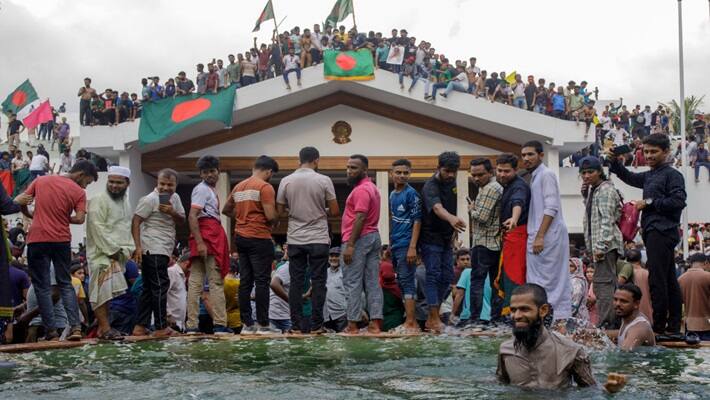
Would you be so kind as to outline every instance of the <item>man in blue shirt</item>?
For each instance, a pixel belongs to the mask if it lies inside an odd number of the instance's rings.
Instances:
[[[405,332],[412,333],[420,331],[415,318],[416,289],[415,284],[416,259],[417,255],[416,250],[421,224],[421,200],[418,194],[408,183],[411,172],[411,162],[405,158],[393,162],[391,174],[395,187],[390,196],[391,223],[390,244],[393,264],[397,273],[397,279],[404,299],[406,319],[404,325]]]

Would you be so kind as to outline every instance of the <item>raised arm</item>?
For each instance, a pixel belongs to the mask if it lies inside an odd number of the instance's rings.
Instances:
[[[645,177],[647,172],[635,173],[631,172],[624,166],[620,160],[615,157],[613,157],[611,163],[609,170],[612,173],[616,174],[619,178],[621,180],[628,185],[638,188],[642,189],[645,181]]]

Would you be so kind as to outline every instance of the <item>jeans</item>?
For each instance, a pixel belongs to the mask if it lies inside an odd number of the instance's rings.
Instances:
[[[199,305],[206,275],[209,285],[209,300],[214,312],[214,324],[218,325],[227,326],[226,310],[223,281],[220,270],[216,263],[214,256],[209,255],[205,258],[199,257],[192,257],[190,275],[188,282],[187,315],[186,329],[197,329],[198,325]]]
[[[287,85],[289,84],[289,80],[288,77],[289,73],[294,72],[295,72],[298,80],[300,81],[301,77],[301,69],[297,67],[296,68],[288,69],[283,72],[283,76],[282,74],[284,80]]]
[[[167,255],[154,255],[147,253],[142,256],[141,266],[143,282],[143,289],[140,296],[136,324],[146,327],[150,325],[152,315],[156,331],[168,328],[167,315],[167,293],[170,285],[170,281],[167,270],[170,259]]]
[[[346,265],[341,254],[347,247],[347,242],[342,245],[340,262],[343,273],[343,286],[345,290],[347,305],[347,320],[353,322],[360,321],[363,308],[362,301],[362,293],[364,288],[367,300],[367,310],[371,320],[383,319],[383,294],[379,282],[379,270],[381,243],[379,232],[372,232],[359,238],[354,246],[354,250],[351,264]]]
[[[451,282],[454,276],[453,269],[453,251],[451,245],[423,244],[420,247],[422,259],[426,268],[426,282],[424,290],[428,306],[431,308],[438,308],[445,298],[450,288]]]
[[[513,105],[518,108],[523,109],[527,109],[527,105],[525,97],[515,97],[513,101]]]
[[[666,232],[660,232],[655,229],[645,233],[643,239],[647,253],[647,266],[649,273],[649,282],[653,315],[653,330],[657,333],[671,332],[675,333],[680,331],[680,327],[682,311],[682,301],[680,289],[675,273],[674,249],[678,242],[677,236]]]
[[[437,89],[444,88],[445,88],[449,85],[446,83],[434,83],[432,87],[432,96],[435,100],[436,96],[436,93]]]
[[[445,92],[445,96],[448,97],[452,91],[456,90],[456,91],[465,93],[467,90],[466,86],[462,83],[457,81],[450,81],[446,87]]]
[[[38,305],[44,326],[48,329],[56,329],[61,327],[57,325],[54,316],[54,306],[51,294],[50,262],[54,267],[55,278],[67,316],[70,327],[80,326],[80,319],[76,293],[72,285],[70,272],[71,254],[71,248],[69,242],[43,242],[28,244],[28,258],[29,274],[34,287]]]
[[[537,113],[544,114],[545,114],[546,109],[545,105],[539,104],[535,104],[533,107],[533,111]]]
[[[696,180],[700,179],[699,178],[700,168],[704,166],[704,168],[705,166],[710,174],[710,162],[704,161],[706,162],[700,161],[696,161],[694,168],[694,175]]]
[[[416,298],[415,274],[416,270],[416,264],[408,264],[406,259],[408,248],[406,247],[402,247],[400,248],[392,249],[392,262],[397,275],[397,280],[403,295],[403,299],[412,299]]]
[[[34,181],[37,177],[46,175],[46,172],[44,171],[31,170],[30,173],[30,182]]]
[[[254,76],[242,76],[241,79],[241,85],[242,87],[250,85],[256,83],[256,77]]]
[[[476,246],[471,249],[471,269],[470,311],[471,313],[470,320],[479,320],[483,304],[484,287],[487,276],[492,286],[497,276],[500,258],[500,251],[491,250],[483,246]],[[501,316],[503,300],[499,295],[497,290],[492,290],[490,302],[491,306],[491,319],[494,320]]]
[[[254,323],[252,319],[251,296],[252,290],[255,286],[255,297],[257,320],[261,326],[267,326],[269,322],[268,311],[269,311],[270,291],[271,269],[275,254],[272,239],[250,238],[236,236],[235,241],[240,260],[239,266],[240,280],[238,295],[240,314],[241,319],[244,326],[250,326]]]
[[[616,326],[616,315],[614,310],[613,299],[617,284],[616,266],[618,255],[615,249],[613,251],[606,253],[603,259],[594,263],[595,269],[593,279],[593,288],[596,299],[596,305],[599,319],[598,326],[608,329],[614,329]]]
[[[93,122],[93,113],[90,104],[90,100],[80,99],[80,125],[85,126],[91,125]]]
[[[290,331],[292,327],[291,320],[289,319],[278,320],[276,319],[270,319],[269,321],[270,323],[273,328],[281,330],[282,332],[286,332]]]
[[[289,294],[289,303],[292,325],[304,332],[309,332],[303,326],[303,288],[307,268],[310,268],[311,280],[311,297],[312,305],[311,326],[315,331],[323,326],[323,311],[326,295],[326,287],[329,251],[329,244],[310,244],[302,245],[290,244],[288,248],[290,281]]]

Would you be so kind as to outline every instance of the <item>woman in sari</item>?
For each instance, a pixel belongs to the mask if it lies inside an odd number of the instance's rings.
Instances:
[[[569,263],[569,267],[572,290],[572,297],[571,301],[572,305],[572,317],[582,321],[585,325],[589,320],[589,313],[587,307],[587,298],[589,289],[587,280],[584,273],[584,267],[581,259],[577,258],[570,258]]]

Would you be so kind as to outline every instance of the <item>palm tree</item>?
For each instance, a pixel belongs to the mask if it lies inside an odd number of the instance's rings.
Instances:
[[[695,114],[703,104],[704,96],[698,98],[694,96],[685,97],[685,108],[686,134],[692,133],[692,121]],[[670,114],[672,131],[677,133],[680,132],[680,108],[678,103],[674,100],[669,103],[659,103],[667,109],[670,110]]]

